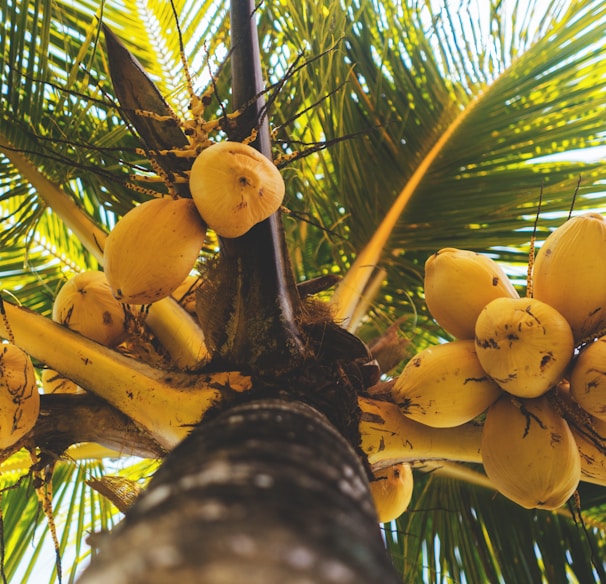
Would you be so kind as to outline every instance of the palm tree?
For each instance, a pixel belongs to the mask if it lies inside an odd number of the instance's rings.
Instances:
[[[463,1],[460,6],[359,0],[346,7],[338,3],[262,3],[256,10],[267,90],[254,106],[266,103],[275,157],[282,155],[288,211],[239,241],[221,243],[221,261],[217,262],[218,240],[206,239],[199,270],[214,281],[205,299],[213,304],[201,320],[213,356],[210,367],[195,368],[203,349],[195,322],[170,300],[152,309],[146,322],[180,371],[171,375],[187,385],[198,384],[200,410],[190,412],[191,400],[177,413],[193,425],[205,403],[221,398],[226,414],[209,415],[157,473],[147,494],[108,549],[154,525],[152,535],[182,530],[184,543],[198,540],[183,526],[196,511],[210,519],[232,503],[248,510],[233,474],[219,473],[227,449],[232,466],[257,477],[254,501],[264,510],[236,524],[239,537],[207,531],[204,545],[212,569],[247,569],[283,541],[326,556],[299,553],[297,570],[309,565],[315,581],[343,581],[354,568],[362,581],[393,578],[384,560],[362,468],[348,443],[359,446],[356,401],[377,379],[363,340],[371,346],[384,374],[394,376],[416,350],[449,337],[427,314],[422,293],[422,263],[436,249],[449,246],[486,252],[506,263],[514,275],[525,265],[540,191],[544,195],[537,233],[539,240],[566,217],[580,176],[575,210],[601,207],[603,171],[599,162],[576,162],[572,152],[603,145],[604,31],[606,8],[594,1],[493,5],[488,11]],[[177,18],[163,2],[140,12],[140,4],[37,2],[4,2],[0,40],[3,51],[0,145],[2,170],[4,331],[39,360],[76,380],[90,392],[84,396],[43,395],[42,415],[33,435],[38,463],[30,475],[28,454],[5,452],[3,505],[4,571],[8,579],[39,576],[43,537],[33,536],[39,517],[33,488],[53,470],[54,512],[59,528],[57,546],[73,580],[80,559],[88,554],[82,534],[110,528],[118,516],[106,497],[86,486],[85,478],[123,508],[138,484],[155,472],[154,458],[162,458],[187,432],[179,428],[167,432],[173,411],[135,411],[112,392],[131,371],[134,387],[151,387],[170,404],[184,396],[160,369],[115,354],[37,316],[50,315],[53,295],[69,274],[100,267],[99,244],[116,219],[150,194],[133,188],[130,175],[150,166],[132,129],[150,140],[140,122],[123,122],[130,107],[114,76],[133,74],[128,56],[119,58],[107,51],[99,22],[109,26],[143,65],[163,95],[184,119],[190,98],[180,59],[181,39],[198,92],[211,88],[207,111],[216,117],[252,98],[244,57],[229,41],[229,6],[219,2],[175,2]],[[596,581],[603,577],[604,489],[584,482],[579,488],[582,526],[573,506],[553,512],[526,511],[497,495],[478,465],[476,431],[467,427],[468,448],[439,454],[457,463],[417,465],[412,509],[383,532],[398,573],[407,580],[504,581]],[[289,447],[275,448],[289,436],[302,467],[281,484],[293,496],[287,500],[263,496],[274,476],[267,450],[241,451],[242,444],[263,444],[266,438],[282,472],[293,460]],[[152,513],[178,479],[195,483],[199,472],[213,481],[198,480],[200,503],[168,514]],[[155,537],[164,550],[163,568],[187,570],[191,553]],[[313,292],[316,299],[333,304],[338,328],[321,313],[302,311],[299,299]],[[225,339],[225,322],[242,287],[250,292],[238,313],[239,332]],[[115,547],[102,569],[124,571],[133,558],[114,555]],[[324,477],[311,503],[308,489],[296,490],[301,478]],[[157,96],[147,87],[139,97],[153,97],[144,109],[157,111]],[[345,487],[334,468],[346,461],[350,470]],[[241,140],[251,130],[245,114],[236,129]],[[314,526],[333,525],[332,537],[322,540]],[[183,325],[187,337],[162,324],[170,319]],[[121,454],[139,455],[142,461],[110,462]],[[112,447],[112,451],[80,445],[84,441]],[[251,250],[264,246],[273,262]],[[261,150],[270,147],[261,124]],[[96,365],[114,377],[90,374]],[[442,438],[463,440],[461,429]],[[429,458],[420,445],[412,458]],[[324,289],[342,277],[336,292]],[[256,399],[237,405],[248,392]],[[51,566],[42,577],[54,579]],[[54,460],[67,449],[68,459]]]

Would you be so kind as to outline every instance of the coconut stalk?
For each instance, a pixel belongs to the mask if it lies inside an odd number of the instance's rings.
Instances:
[[[41,457],[45,462],[52,462],[52,457],[60,457],[73,444],[94,443],[112,451],[98,449],[101,456],[136,456],[148,458],[164,457],[166,450],[144,430],[133,422],[130,418],[92,394],[85,394],[41,394],[40,413],[36,425],[30,433],[12,447],[0,452],[0,460],[4,461],[24,446],[34,445],[40,449]],[[73,459],[74,453],[68,453],[67,458]]]
[[[480,447],[482,430],[482,425],[470,423],[452,428],[432,428],[401,415],[397,405],[389,402],[359,397],[358,402],[363,414],[360,422],[361,442],[360,446],[373,469],[378,470],[394,464],[427,460],[449,460],[463,462],[481,463]]]

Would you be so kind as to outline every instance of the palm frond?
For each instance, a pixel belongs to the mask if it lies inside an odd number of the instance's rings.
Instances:
[[[83,562],[87,562],[91,552],[91,546],[87,541],[87,533],[91,538],[91,542],[113,527],[122,516],[108,499],[89,487],[86,481],[92,478],[100,478],[107,474],[123,476],[144,484],[157,466],[155,462],[146,460],[114,462],[110,460],[82,460],[77,463],[70,461],[58,462],[52,480],[54,518],[57,526],[63,575],[63,582],[74,582],[82,568]],[[57,574],[54,562],[55,554],[49,537],[47,520],[41,511],[30,477],[21,470],[2,472],[2,511],[5,558],[4,571],[9,582],[56,582]],[[27,453],[18,453],[16,457],[30,458]]]
[[[286,72],[301,48],[314,57],[336,48],[302,69],[281,87],[280,97],[274,105],[274,122],[284,120],[276,136],[286,152],[354,133],[364,132],[286,168],[290,197],[288,204],[299,214],[312,217],[310,233],[332,251],[332,261],[323,271],[339,269],[344,275],[369,240],[374,241],[372,257],[361,256],[360,262],[372,267],[379,262],[389,272],[381,297],[374,303],[374,312],[393,320],[404,312],[425,315],[419,296],[423,261],[434,250],[446,246],[470,247],[523,263],[540,190],[544,187],[544,213],[569,207],[579,174],[583,177],[576,209],[598,206],[604,200],[600,184],[603,172],[600,164],[548,158],[580,147],[587,150],[604,142],[597,129],[603,84],[601,42],[604,13],[591,2],[532,4],[513,12],[503,4],[489,13],[483,27],[477,25],[478,13],[463,2],[460,10],[443,6],[431,13],[427,6],[410,8],[383,3],[356,3],[346,12],[324,4],[291,9],[287,17],[267,7],[272,23],[261,31],[269,53],[273,55],[267,73],[273,82]],[[371,239],[405,184],[408,188],[381,239]],[[453,135],[434,152],[436,159],[419,174],[418,170],[438,140],[449,130]],[[552,216],[540,225],[541,234],[558,220]],[[356,306],[359,290],[353,293],[352,307]],[[412,293],[402,300],[405,289]],[[312,107],[325,96],[320,107]]]
[[[408,78],[403,74],[393,79],[402,94],[411,94],[407,104],[413,107],[400,140],[406,141],[393,163],[401,169],[400,180],[404,188],[391,207],[382,208],[380,224],[347,277],[335,302],[341,303],[344,318],[349,314],[374,266],[379,262],[389,269],[395,262],[408,263],[411,269],[437,248],[449,246],[487,250],[494,246],[523,245],[529,240],[525,229],[536,208],[539,190],[544,183],[544,212],[565,207],[572,197],[576,176],[582,175],[583,181],[577,204],[578,209],[599,205],[604,196],[598,182],[603,179],[602,165],[597,163],[551,162],[545,157],[578,148],[591,148],[604,144],[598,129],[604,84],[602,38],[605,14],[594,2],[578,2],[558,19],[546,18],[541,31],[550,30],[546,36],[535,38],[525,51],[507,59],[496,76],[493,68],[488,68],[479,84],[473,78],[441,80],[443,66],[430,57],[430,49],[440,34],[431,32],[419,54],[410,49],[399,54],[400,65],[411,61],[413,90],[421,91],[429,78],[444,93],[415,96],[404,82]],[[353,187],[346,190],[345,201],[360,211],[351,215],[370,226],[368,204],[347,198],[361,192]],[[375,188],[367,199],[381,205],[394,190],[393,183]],[[472,50],[464,42],[450,39],[451,61],[459,50],[467,54]],[[341,153],[341,160],[365,160],[359,151],[356,156]],[[406,256],[388,257],[394,249],[406,250]],[[493,12],[493,18],[505,19],[505,13]],[[352,230],[351,238],[359,242],[357,230]],[[478,66],[474,68],[474,77],[484,70]],[[373,62],[371,56],[354,62]],[[369,66],[364,78],[369,79],[372,71]],[[368,151],[365,159],[374,160]]]
[[[520,581],[539,582],[545,578],[550,582],[600,582],[606,572],[606,565],[603,554],[605,522],[590,522],[590,512],[583,511],[582,515],[587,518],[585,528],[566,511],[550,512],[523,509],[507,500],[490,489],[474,487],[460,481],[421,473],[418,477],[411,508],[393,524],[385,526],[385,536],[403,581],[460,582],[516,582]],[[581,489],[581,502],[585,498]]]

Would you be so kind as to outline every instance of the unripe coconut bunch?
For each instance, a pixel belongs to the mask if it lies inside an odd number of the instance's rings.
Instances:
[[[125,304],[150,304],[174,294],[192,271],[205,239],[207,225],[223,238],[240,237],[278,210],[284,197],[285,187],[280,172],[272,162],[252,147],[238,142],[219,142],[205,149],[195,160],[190,173],[190,188],[192,199],[166,197],[147,201],[135,207],[120,219],[108,236],[104,251],[105,272],[116,299]]]
[[[407,363],[393,387],[392,396],[404,415],[433,427],[449,427],[463,424],[482,414],[500,395],[502,390],[519,397],[539,397],[560,381],[573,356],[574,345],[571,329],[565,318],[549,305],[532,298],[521,298],[500,266],[490,258],[470,251],[447,248],[432,255],[426,262],[425,291],[426,302],[435,320],[458,339],[452,342],[425,349]]]

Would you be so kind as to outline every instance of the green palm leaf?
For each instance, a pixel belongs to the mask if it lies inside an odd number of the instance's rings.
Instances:
[[[406,141],[393,158],[394,167],[400,168],[400,194],[384,207],[397,184],[366,185],[366,189],[345,188],[344,193],[353,218],[350,240],[359,242],[358,264],[350,270],[335,302],[342,305],[338,313],[343,318],[350,316],[367,279],[378,262],[390,268],[395,262],[413,267],[438,247],[472,247],[476,250],[527,244],[528,236],[524,228],[536,210],[539,190],[545,184],[544,212],[569,206],[575,186],[575,174],[583,178],[577,209],[597,205],[601,200],[599,182],[603,177],[603,166],[597,163],[549,162],[541,158],[576,148],[604,145],[598,129],[604,84],[602,40],[605,12],[593,2],[578,2],[558,18],[547,13],[543,25],[523,54],[513,42],[501,38],[501,27],[491,40],[493,52],[500,43],[512,47],[497,71],[472,60],[473,70],[460,79],[443,80],[445,63],[460,62],[462,55],[473,58],[473,50],[460,35],[445,40],[444,28],[454,17],[446,10],[435,17],[439,23],[428,36],[397,50],[385,51],[388,70],[399,69],[392,82],[393,94],[408,95],[409,114],[399,142]],[[367,245],[353,222],[372,217],[367,201],[371,200],[382,211]],[[369,66],[361,73],[368,84],[383,89],[389,84],[386,74]],[[377,158],[370,150],[339,156],[340,160],[368,160],[371,165]],[[357,54],[352,59],[356,64],[372,62],[372,56],[362,59]],[[506,19],[506,12],[494,10],[492,19]],[[435,52],[430,49],[439,41],[443,59]],[[408,17],[422,22],[422,16],[411,11]],[[399,22],[395,8],[388,22]],[[369,192],[364,201],[353,200]],[[388,284],[387,293],[396,292]],[[396,258],[387,255],[395,250]]]
[[[394,523],[385,527],[385,536],[404,581],[505,582],[534,581],[565,582],[601,582],[606,574],[606,564],[603,559],[605,518],[594,522],[586,515],[584,526],[576,522],[569,511],[563,510],[556,513],[522,509],[486,487],[473,487],[464,482],[431,474],[417,481],[410,510]],[[581,500],[592,491],[592,487],[582,487]]]
[[[53,512],[57,530],[64,582],[73,582],[81,569],[81,563],[90,556],[91,546],[87,541],[88,536],[99,539],[104,531],[111,529],[122,516],[107,498],[91,488],[86,481],[109,474],[122,477],[143,485],[157,467],[157,463],[148,460],[115,462],[83,459],[78,461],[63,461],[58,463],[53,475]],[[31,479],[26,473],[29,455],[23,451],[13,457],[11,467],[4,463],[1,486],[2,493],[2,512],[4,543],[4,570],[8,582],[55,582],[57,577],[54,553],[47,520],[41,510]]]

